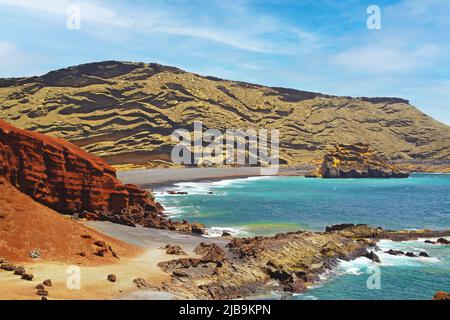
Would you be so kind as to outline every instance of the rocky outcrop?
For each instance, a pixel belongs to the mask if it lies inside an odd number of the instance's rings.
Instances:
[[[431,235],[450,235],[450,230],[438,231],[425,230],[419,231],[390,231],[363,225],[346,224],[328,227],[326,232],[306,232],[302,231],[277,235],[272,237],[234,238],[224,249],[216,244],[201,244],[194,250],[201,258],[185,258],[173,260],[158,264],[162,269],[172,275],[172,281],[166,284],[168,290],[180,293],[184,297],[195,299],[232,299],[266,294],[268,291],[275,290],[296,293],[304,292],[310,286],[320,281],[319,275],[334,268],[340,260],[351,260],[361,257],[365,257],[377,263],[381,262],[377,254],[376,241],[384,238],[397,239],[397,235],[401,234],[403,239],[414,239],[418,237],[427,237]]]
[[[133,185],[123,185],[116,177],[115,170],[100,158],[92,156],[76,146],[61,139],[53,138],[40,134],[22,130],[14,127],[0,120],[0,176],[5,178],[14,186],[37,201],[59,212],[70,214],[83,212],[108,211],[114,213],[119,213],[130,206],[141,206],[144,210],[152,212],[159,212],[163,209],[156,203],[148,192]]]
[[[410,176],[407,172],[402,171],[393,165],[391,165],[382,160],[375,155],[368,145],[362,144],[355,144],[353,145],[336,145],[334,150],[332,150],[325,154],[322,165],[320,169],[320,173],[323,178],[406,178]]]
[[[167,219],[163,215],[163,207],[155,201],[151,193],[136,186],[128,184],[124,185],[116,177],[115,170],[100,158],[90,155],[78,147],[66,141],[41,134],[18,129],[0,119],[0,178],[5,179],[16,188],[40,203],[58,212],[94,220],[103,220],[132,226],[139,224],[149,227],[184,231],[198,233],[204,233],[204,227],[200,224],[190,224],[185,221],[177,222]]]

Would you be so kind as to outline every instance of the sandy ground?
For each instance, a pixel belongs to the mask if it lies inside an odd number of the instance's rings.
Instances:
[[[21,263],[28,272],[35,276],[33,281],[22,280],[11,272],[0,270],[0,299],[41,299],[36,294],[35,286],[46,279],[52,279],[53,286],[48,288],[49,294],[49,299],[172,299],[173,295],[166,292],[139,290],[132,280],[143,277],[150,285],[157,287],[170,279],[169,275],[161,270],[156,264],[181,257],[165,254],[164,245],[169,244],[180,245],[188,255],[183,257],[197,257],[193,250],[201,242],[211,243],[212,240],[198,236],[180,233],[172,231],[151,229],[140,227],[135,228],[104,222],[84,222],[84,224],[106,235],[142,248],[144,253],[132,258],[123,258],[115,263],[95,266],[71,265],[66,263],[50,262]],[[80,289],[68,289],[67,284],[68,280],[72,279],[68,273],[68,267],[80,267]],[[109,274],[117,275],[117,281],[113,283],[106,280]],[[227,240],[213,240],[221,246],[227,245]]]
[[[261,175],[260,169],[256,167],[242,167],[238,168],[169,168],[149,169],[122,171],[117,172],[118,178],[124,183],[129,183],[138,185],[144,188],[155,188],[174,183],[179,182],[211,180],[218,180],[224,178],[242,178]],[[303,175],[308,172],[294,169],[280,169],[277,175]]]

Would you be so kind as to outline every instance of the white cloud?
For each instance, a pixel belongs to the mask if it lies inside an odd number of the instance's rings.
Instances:
[[[106,5],[102,2],[89,1],[43,0],[39,1],[27,0],[18,0],[14,1],[0,0],[0,5],[18,8],[36,13],[42,18],[42,13],[46,14],[48,18],[55,18],[56,16],[67,15],[66,9],[71,5],[76,5],[81,8],[81,20],[98,24],[122,28],[126,31],[141,32],[151,34],[155,33],[206,40],[238,49],[260,53],[273,53],[296,54],[307,51],[315,46],[317,42],[316,36],[303,30],[285,24],[268,16],[259,16],[247,11],[242,3],[238,7],[220,4],[223,10],[230,10],[235,16],[226,23],[215,21],[209,21],[208,17],[202,19],[188,11],[184,12],[180,6],[158,6],[156,2],[151,11],[147,10],[141,11],[137,8],[121,7],[112,8],[110,3]],[[84,32],[90,29],[83,27]],[[113,35],[117,30],[110,31]],[[286,43],[286,39],[292,40]]]
[[[370,74],[400,73],[409,72],[415,72],[419,69],[432,63],[439,56],[442,51],[440,48],[432,44],[426,45],[421,45],[416,48],[408,48],[400,46],[395,46],[391,44],[384,43],[375,45],[370,44],[365,46],[355,47],[341,52],[332,57],[332,62],[339,66],[347,69],[353,71]]]

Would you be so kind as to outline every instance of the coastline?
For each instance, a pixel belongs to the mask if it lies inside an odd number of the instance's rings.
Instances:
[[[146,169],[119,171],[117,173],[118,178],[124,183],[134,184],[146,189],[159,189],[171,186],[176,183],[187,182],[210,182],[236,178],[244,178],[262,176],[258,167],[242,167],[240,168],[173,168],[151,169]],[[307,172],[306,170],[290,168],[282,168],[275,176],[304,176]]]

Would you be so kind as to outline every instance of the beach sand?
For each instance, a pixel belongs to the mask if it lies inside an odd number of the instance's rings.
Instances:
[[[35,286],[47,279],[51,279],[54,286],[48,287],[49,299],[171,299],[176,296],[172,293],[154,290],[141,290],[137,288],[133,280],[137,278],[143,278],[151,287],[160,287],[164,281],[170,281],[170,276],[158,267],[158,263],[182,257],[198,257],[194,252],[194,248],[202,242],[209,243],[214,242],[224,247],[229,241],[218,239],[213,240],[194,235],[165,230],[161,230],[138,227],[134,228],[106,222],[98,222],[91,221],[82,223],[97,230],[101,233],[137,247],[142,248],[143,253],[133,257],[121,258],[118,262],[112,263],[86,266],[82,264],[72,264],[49,261],[43,261],[27,263],[22,263],[26,270],[34,275],[33,281],[22,280],[11,272],[0,270],[0,299],[41,299],[36,294]],[[80,266],[81,275],[80,282],[81,286],[80,290],[68,289],[66,284],[68,280],[68,267]],[[167,255],[164,248],[166,244],[179,245],[188,254],[185,256]],[[109,274],[117,275],[117,280],[114,284],[106,279]]]
[[[241,167],[237,168],[169,168],[149,169],[122,171],[118,171],[117,174],[118,178],[124,183],[129,183],[138,185],[144,188],[157,188],[179,182],[208,181],[219,180],[227,178],[242,178],[256,176],[261,176],[261,172],[260,168],[254,167]],[[308,172],[301,169],[285,168],[281,168],[277,174],[278,175],[304,175]]]

